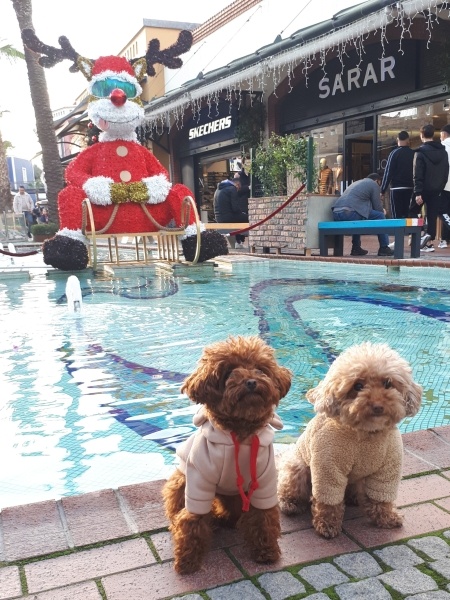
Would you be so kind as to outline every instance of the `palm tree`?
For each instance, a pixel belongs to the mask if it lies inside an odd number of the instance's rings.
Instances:
[[[60,159],[53,123],[53,119],[45,76],[43,68],[39,65],[35,54],[25,47],[25,53],[31,97],[36,119],[37,134],[42,150],[43,167],[47,189],[49,220],[59,224],[57,205],[57,197],[64,184],[63,169]],[[21,31],[25,29],[34,29],[32,18],[32,5],[31,0],[12,0],[12,2]]]
[[[1,128],[0,130],[0,212],[10,209],[12,205],[12,199],[9,178],[6,155],[6,146],[2,139]],[[0,57],[1,59],[5,58],[10,60],[14,60],[20,58],[24,59],[24,54],[14,48],[9,44],[0,45]],[[0,117],[2,116],[5,111],[0,111]]]

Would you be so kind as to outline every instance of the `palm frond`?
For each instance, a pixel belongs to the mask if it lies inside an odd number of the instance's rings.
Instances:
[[[11,61],[18,59],[24,59],[25,57],[24,53],[16,49],[10,44],[5,44],[1,46],[0,47],[0,58],[6,58],[10,60]]]

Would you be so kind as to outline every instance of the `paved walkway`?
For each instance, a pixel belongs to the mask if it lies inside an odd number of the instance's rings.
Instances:
[[[310,515],[282,518],[281,559],[275,566],[260,565],[249,559],[241,537],[235,530],[218,531],[201,571],[192,576],[179,576],[174,572],[171,540],[161,502],[161,481],[129,486],[50,501],[3,509],[0,514],[0,599],[29,598],[37,600],[154,600],[173,597],[194,600],[247,600],[308,598],[312,600],[379,600],[390,599],[441,600],[450,599],[450,426],[404,434],[404,467],[398,502],[404,517],[404,527],[396,530],[383,530],[370,526],[357,507],[347,510],[342,534],[333,540],[322,539],[312,530]]]
[[[411,599],[420,600],[450,600],[450,426],[404,434],[405,460],[398,502],[405,520],[403,528],[396,530],[381,530],[370,526],[357,507],[347,510],[342,534],[333,540],[323,540],[312,530],[310,515],[282,518],[281,561],[271,566],[258,565],[249,559],[240,534],[225,529],[217,533],[202,569],[195,575],[181,577],[173,569],[172,544],[161,502],[162,481],[134,485],[51,501],[2,509],[0,513],[0,599],[25,598],[36,600],[152,600],[168,598],[196,600],[258,600],[262,599],[357,600]],[[450,266],[450,247],[414,260],[405,259],[406,264]],[[376,238],[367,238],[363,245],[370,251],[366,258],[328,258],[332,261],[391,263],[394,259],[381,259],[376,256]],[[301,260],[324,260],[317,256]]]

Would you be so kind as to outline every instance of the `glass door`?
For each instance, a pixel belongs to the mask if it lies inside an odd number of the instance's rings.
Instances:
[[[345,185],[346,187],[355,181],[365,178],[371,173],[375,171],[374,132],[374,118],[371,116],[351,120],[346,122],[345,155]]]

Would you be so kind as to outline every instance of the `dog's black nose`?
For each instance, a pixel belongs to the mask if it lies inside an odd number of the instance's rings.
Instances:
[[[372,408],[374,414],[379,415],[383,414],[384,410],[383,406],[379,405],[374,405]]]
[[[257,383],[255,379],[248,379],[246,382],[246,387],[251,391],[253,391],[256,387]]]

